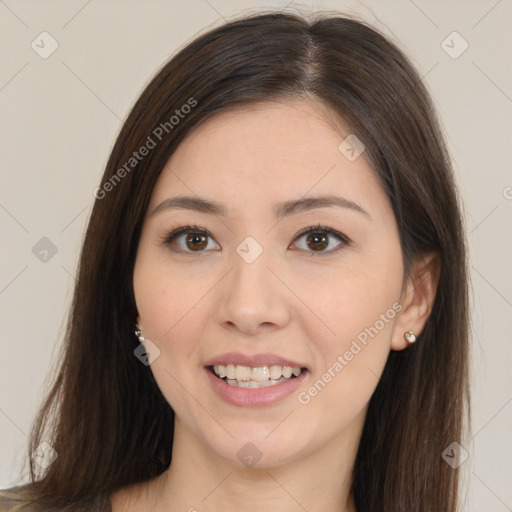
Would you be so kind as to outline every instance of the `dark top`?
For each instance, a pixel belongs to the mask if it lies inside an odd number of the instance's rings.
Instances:
[[[25,486],[19,486],[4,490],[0,490],[0,512],[41,512],[41,508],[28,497]],[[71,506],[62,507],[62,512],[66,511],[81,512],[112,512],[110,502],[107,495],[99,495],[87,505],[71,507]],[[53,508],[51,510],[56,512],[58,510]]]

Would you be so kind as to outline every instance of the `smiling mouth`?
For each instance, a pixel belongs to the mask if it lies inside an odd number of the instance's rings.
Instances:
[[[308,369],[304,368],[276,365],[252,367],[240,365],[227,364],[229,365],[216,365],[207,367],[216,377],[233,387],[237,387],[254,389],[277,385],[289,381],[298,377]]]

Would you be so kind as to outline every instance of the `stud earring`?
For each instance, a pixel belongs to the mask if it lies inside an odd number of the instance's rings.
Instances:
[[[417,338],[416,337],[416,336],[412,330],[410,330],[404,333],[404,337],[407,342],[411,344],[415,342]]]
[[[140,343],[144,343],[145,342],[145,338],[143,335],[142,331],[136,323],[135,330],[135,334],[137,337]]]

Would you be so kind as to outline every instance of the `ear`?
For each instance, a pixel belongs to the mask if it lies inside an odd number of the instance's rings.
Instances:
[[[421,333],[432,310],[435,299],[440,276],[441,264],[439,254],[435,252],[423,256],[414,262],[404,285],[400,301],[402,308],[395,323],[392,336],[391,350],[402,350],[408,347],[409,343],[404,339],[404,333],[411,330],[415,333],[416,337]]]

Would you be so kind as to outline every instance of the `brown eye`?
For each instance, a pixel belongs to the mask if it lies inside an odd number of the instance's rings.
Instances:
[[[305,245],[299,248],[310,253],[312,255],[327,255],[335,252],[345,246],[349,244],[349,239],[344,235],[330,228],[321,225],[307,228],[297,235],[295,241],[305,237]],[[184,226],[174,230],[164,238],[163,242],[172,252],[189,254],[207,252],[208,248],[209,240],[213,240],[207,230],[193,226]],[[331,239],[336,239],[339,243],[332,248]]]
[[[349,244],[348,238],[342,234],[330,228],[321,226],[317,226],[308,228],[297,235],[296,241],[304,237],[305,239],[305,244],[300,249],[311,252],[311,256],[317,253],[320,255],[332,253]],[[331,238],[337,239],[339,243],[328,250],[325,249],[331,244]]]
[[[316,233],[312,232],[307,235],[306,242],[310,248],[316,251],[317,250],[321,251],[325,249],[328,245],[328,236],[322,233]]]
[[[206,252],[210,235],[206,230],[200,229],[196,226],[183,226],[171,232],[163,241],[164,245],[170,248],[173,252],[184,253],[197,253]]]
[[[200,250],[204,249],[207,245],[207,237],[202,234],[192,233],[187,236],[185,240],[186,247],[193,251]]]

